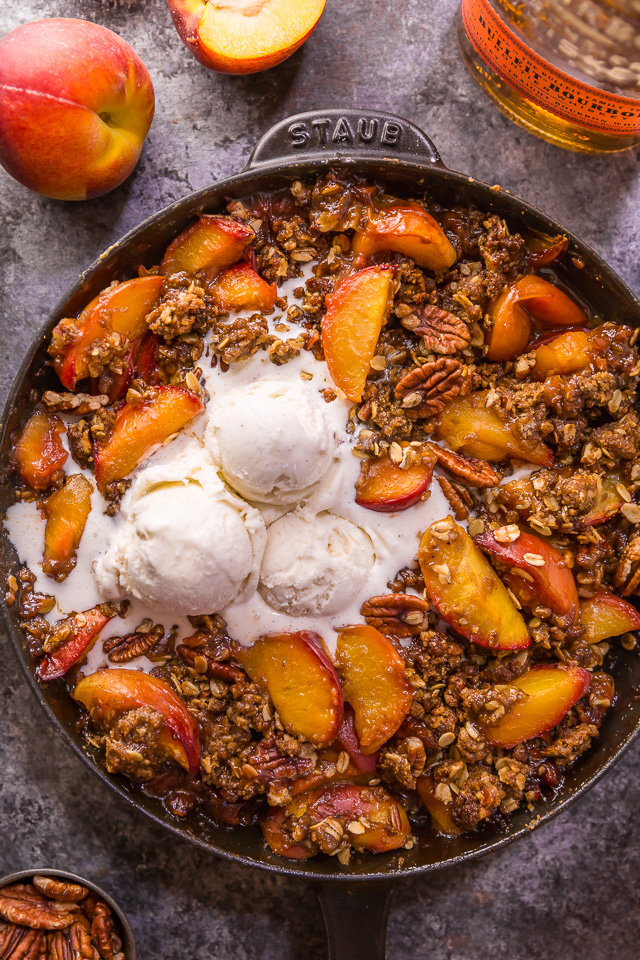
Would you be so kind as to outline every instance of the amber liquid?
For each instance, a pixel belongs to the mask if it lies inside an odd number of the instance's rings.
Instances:
[[[585,92],[604,92],[640,101],[640,4],[634,0],[525,0],[515,5],[505,0],[489,0],[491,7],[508,29],[532,51],[562,73],[584,85]],[[492,99],[497,107],[512,120],[532,133],[557,145],[577,151],[597,153],[617,152],[629,149],[640,143],[640,129],[615,132],[596,129],[560,116],[531,99],[517,89],[487,61],[469,40],[460,9],[457,18],[457,35],[462,57],[476,82]]]

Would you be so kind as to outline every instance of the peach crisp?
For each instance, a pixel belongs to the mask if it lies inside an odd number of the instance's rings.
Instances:
[[[6,597],[25,627],[37,679],[70,698],[89,748],[113,777],[123,777],[197,831],[206,817],[236,829],[258,828],[270,850],[283,858],[397,856],[434,838],[499,828],[516,810],[542,804],[598,738],[601,723],[616,696],[613,663],[636,643],[640,586],[640,425],[636,411],[640,359],[631,328],[599,318],[562,270],[567,238],[524,235],[493,212],[391,196],[378,185],[329,171],[312,180],[236,200],[186,223],[156,262],[141,263],[52,330],[49,362],[16,431],[12,462],[15,498],[4,522],[18,555]],[[239,71],[265,67],[303,41],[325,4],[263,0],[255,23],[194,0],[170,0],[179,32],[209,67]],[[290,19],[281,50],[269,44],[267,10]],[[226,46],[233,31],[251,36],[246,61],[230,62]]]

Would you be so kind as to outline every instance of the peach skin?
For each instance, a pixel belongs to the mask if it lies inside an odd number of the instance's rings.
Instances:
[[[114,613],[105,611],[109,607],[101,605],[66,619],[63,624],[69,628],[69,633],[66,639],[57,647],[43,658],[38,665],[36,672],[38,679],[45,682],[60,678],[86,655],[93,645],[100,631],[113,618]]]
[[[25,186],[43,195],[60,200],[82,200],[99,196],[115,188],[129,176],[137,163],[154,114],[154,90],[148,71],[131,47],[114,32],[88,21],[70,18],[50,18],[21,25],[0,40],[0,162],[7,172]]]
[[[268,69],[282,62],[303,44],[314,30],[325,8],[326,0],[216,0],[215,4],[203,0],[169,0],[169,7],[175,26],[182,41],[195,58],[206,67],[217,72],[233,74],[248,74]]]
[[[487,530],[475,538],[475,543],[509,567],[508,576],[503,578],[520,602],[526,605],[541,605],[546,607],[570,625],[575,621],[578,611],[579,600],[575,580],[559,551],[537,535],[520,530],[514,523],[491,531]],[[520,586],[525,592],[524,598],[520,593]],[[524,576],[518,575],[521,570]]]

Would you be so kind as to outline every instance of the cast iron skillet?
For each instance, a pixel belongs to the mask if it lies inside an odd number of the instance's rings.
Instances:
[[[431,139],[405,119],[377,112],[333,109],[300,114],[278,123],[258,142],[245,172],[197,192],[154,215],[106,251],[74,284],[46,322],[20,367],[3,415],[3,431],[0,441],[0,466],[6,478],[11,433],[21,424],[30,388],[44,376],[40,370],[50,329],[63,317],[76,315],[92,297],[113,280],[130,278],[141,261],[148,266],[157,263],[169,241],[201,212],[223,211],[226,199],[271,190],[329,167],[355,172],[383,184],[399,196],[433,198],[446,203],[474,204],[505,216],[515,229],[568,234],[570,245],[558,275],[611,321],[640,326],[640,303],[624,283],[596,253],[541,212],[508,193],[445,168]],[[640,701],[634,698],[640,686],[640,658],[621,649],[614,669],[618,694],[616,703],[604,722],[599,740],[568,774],[563,787],[552,801],[531,811],[519,810],[502,831],[455,838],[435,837],[427,825],[416,828],[420,841],[413,850],[374,856],[357,856],[344,868],[333,858],[322,857],[300,862],[282,860],[266,848],[258,829],[227,829],[208,823],[183,823],[170,816],[159,803],[136,792],[127,781],[107,775],[99,757],[86,748],[74,725],[78,711],[59,680],[43,687],[35,682],[15,612],[3,607],[5,628],[31,689],[59,734],[104,783],[162,826],[223,858],[313,882],[318,892],[328,932],[331,960],[380,960],[384,955],[385,934],[390,892],[395,881],[470,860],[523,837],[562,810],[606,774],[640,731]],[[0,537],[0,581],[16,568],[17,558],[5,535]],[[6,482],[0,495],[0,516],[11,500]]]

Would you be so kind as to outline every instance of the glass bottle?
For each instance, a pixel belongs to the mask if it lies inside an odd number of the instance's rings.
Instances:
[[[640,143],[640,0],[466,0],[462,0],[457,22],[458,39],[463,58],[476,81],[507,116],[531,132],[561,146],[584,152],[614,152],[628,149]]]

